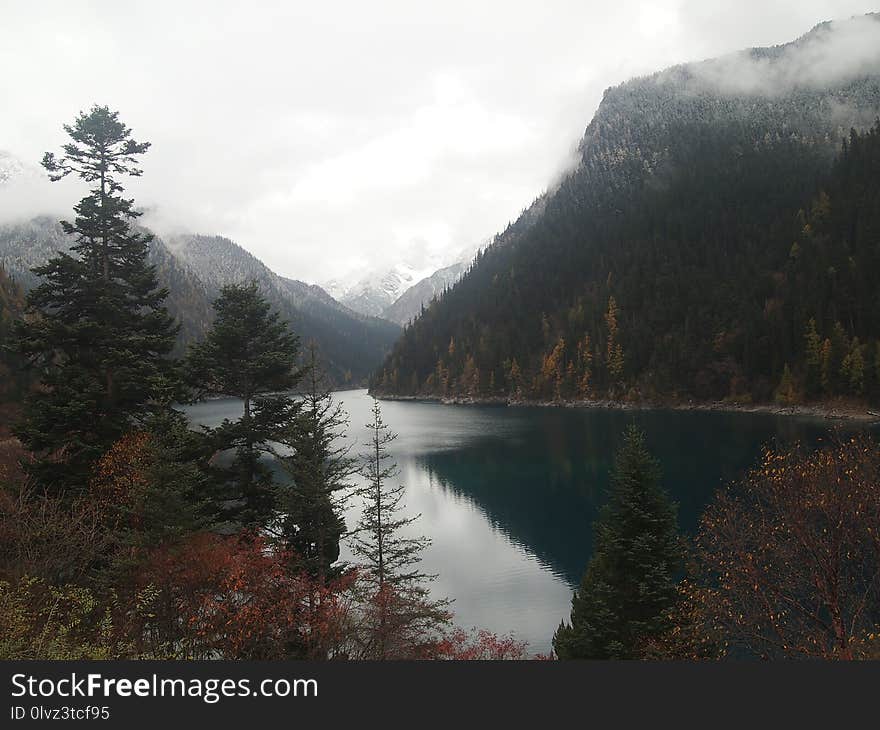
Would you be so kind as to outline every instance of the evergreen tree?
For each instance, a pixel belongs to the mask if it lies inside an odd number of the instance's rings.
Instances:
[[[856,336],[851,343],[849,352],[844,359],[841,368],[847,387],[850,393],[860,397],[864,392],[865,378],[865,362],[861,344]]]
[[[794,405],[799,400],[793,376],[788,363],[785,363],[779,384],[776,390],[775,397],[776,402],[781,405],[788,406]]]
[[[158,288],[154,268],[146,262],[151,236],[131,231],[131,223],[138,217],[133,200],[123,197],[122,177],[142,175],[136,161],[151,145],[133,140],[130,131],[108,107],[96,106],[64,127],[72,141],[64,145],[62,157],[47,152],[42,162],[54,182],[73,173],[90,186],[89,192],[75,207],[75,222],[61,221],[66,234],[73,236],[72,255],[60,253],[33,272],[44,280],[27,297],[33,314],[21,323],[18,334],[19,350],[39,368],[44,389],[30,398],[17,435],[38,457],[33,468],[41,484],[54,490],[83,491],[95,461],[137,421],[145,418],[168,385],[172,370],[166,356],[173,347],[176,329],[163,304],[168,291]]]
[[[201,466],[207,454],[204,436],[190,429],[186,416],[176,411],[166,408],[150,418],[143,429],[126,434],[107,451],[97,463],[90,487],[92,496],[100,504],[108,532],[109,561],[112,569],[106,577],[111,581],[121,579],[139,564],[148,551],[178,543],[189,535],[211,525],[215,517],[214,508],[210,500],[211,484],[207,473]]]
[[[298,405],[285,391],[293,389],[303,376],[296,363],[299,350],[298,339],[262,297],[255,282],[225,286],[214,304],[216,318],[204,341],[191,348],[186,361],[187,380],[199,393],[237,397],[242,400],[242,416],[236,423],[226,420],[218,427],[209,431],[217,451],[235,450],[234,460],[228,468],[218,470],[221,478],[230,481],[233,490],[225,504],[227,517],[244,525],[265,525],[272,513],[275,499],[271,471],[259,458],[268,445],[295,416]]]
[[[665,627],[665,614],[677,598],[676,575],[683,565],[683,546],[677,531],[676,508],[660,485],[659,465],[646,449],[644,433],[631,425],[624,435],[624,442],[617,454],[611,480],[611,496],[595,527],[595,550],[581,583],[572,600],[571,625],[561,623],[553,638],[553,648],[560,659],[622,659],[639,657],[643,640],[659,635]]]
[[[805,360],[806,368],[806,389],[808,397],[814,397],[820,392],[822,377],[822,341],[816,328],[816,322],[814,318],[810,318],[805,335],[805,342],[806,356]]]
[[[431,543],[426,537],[408,537],[404,533],[419,516],[402,517],[404,485],[390,483],[399,473],[387,449],[397,436],[383,421],[378,401],[374,400],[371,422],[367,424],[370,434],[370,450],[365,455],[363,474],[365,484],[355,492],[364,500],[363,512],[352,540],[352,551],[362,565],[366,608],[364,657],[378,659],[411,658],[418,655],[418,646],[429,644],[435,631],[448,622],[450,617],[445,608],[449,602],[432,600],[426,584],[435,577],[424,573],[418,569],[422,551]]]
[[[316,350],[313,343],[309,348],[310,356],[306,371],[302,403],[295,419],[290,421],[277,440],[281,448],[275,453],[289,481],[278,486],[278,507],[282,515],[279,530],[279,540],[294,556],[297,562],[292,568],[305,572],[322,586],[339,575],[339,567],[333,568],[340,555],[340,540],[346,529],[342,513],[350,486],[349,479],[356,471],[354,460],[348,457],[349,447],[338,445],[348,422],[347,414],[333,398],[317,359]]]
[[[618,340],[618,310],[615,298],[611,296],[608,302],[608,309],[605,316],[605,320],[607,328],[606,359],[606,365],[612,385],[618,383],[622,377],[624,368],[624,356],[622,347]]]

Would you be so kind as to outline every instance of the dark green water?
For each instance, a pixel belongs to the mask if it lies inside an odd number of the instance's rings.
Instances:
[[[740,475],[759,458],[762,444],[800,442],[814,445],[829,436],[832,424],[827,420],[754,414],[669,411],[635,411],[479,406],[449,406],[425,402],[382,402],[385,421],[400,435],[393,449],[406,488],[407,511],[422,514],[415,531],[434,540],[424,559],[426,570],[437,573],[435,593],[453,598],[457,622],[464,627],[479,626],[501,633],[514,632],[538,651],[547,651],[554,628],[568,612],[572,587],[578,582],[591,553],[592,524],[606,497],[609,467],[625,426],[633,421],[645,430],[651,451],[662,462],[664,486],[678,503],[681,529],[692,533],[705,506],[719,486]],[[365,391],[347,391],[336,394],[352,418],[348,438],[358,452],[368,438],[362,424],[368,423],[371,401]],[[194,422],[212,424],[241,415],[239,401],[219,399],[187,409]],[[352,527],[357,519],[358,505],[352,505],[346,521]]]

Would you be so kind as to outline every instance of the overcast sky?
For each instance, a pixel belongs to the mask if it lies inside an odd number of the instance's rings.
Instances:
[[[672,64],[714,56],[742,48],[790,41],[824,19],[842,19],[877,8],[857,0],[740,0],[661,0],[657,2],[528,1],[346,2],[63,2],[0,0],[0,148],[32,163],[65,141],[61,126],[95,102],[116,108],[138,138],[154,143],[143,162],[145,176],[128,187],[138,204],[156,209],[156,226],[228,235],[284,275],[318,283],[404,260],[442,259],[491,237],[519,213],[565,168],[606,87]],[[28,201],[0,202],[0,217],[73,203],[77,192],[66,182],[37,186]]]

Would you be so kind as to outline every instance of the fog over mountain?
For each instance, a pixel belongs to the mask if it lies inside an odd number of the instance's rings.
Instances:
[[[821,0],[726,3],[715,0],[628,0],[604,4],[560,0],[541,3],[452,1],[428,6],[402,2],[340,3],[319,7],[267,1],[256,6],[222,1],[179,4],[162,1],[123,9],[97,2],[5,3],[0,31],[0,93],[5,111],[0,120],[0,149],[29,166],[65,140],[62,125],[95,102],[118,109],[137,137],[154,143],[143,162],[144,177],[131,183],[129,192],[150,214],[143,221],[164,236],[182,232],[219,234],[240,242],[279,275],[314,283],[350,278],[410,261],[413,251],[424,251],[450,266],[452,254],[486,239],[510,222],[577,159],[575,146],[607,87],[670,65],[788,41],[823,19],[842,19],[874,9],[859,0]],[[81,192],[71,179],[51,186],[38,177],[0,194],[0,219],[67,212]],[[751,85],[795,83],[798,77],[775,78],[772,58],[740,68],[738,56],[704,70],[707,82]],[[854,64],[870,62],[872,39],[856,32],[829,45],[822,67],[830,78]]]
[[[880,310],[875,307],[878,275],[876,147],[880,125],[880,13],[816,25],[787,44],[745,50],[708,61],[677,65],[609,88],[580,141],[578,162],[512,225],[501,232],[456,285],[427,308],[404,333],[373,382],[374,392],[403,395],[559,398],[597,396],[659,399],[686,396],[751,402],[790,398],[778,389],[783,380],[812,388],[802,337],[809,325],[829,341],[827,371],[843,379],[836,385],[826,376],[825,392],[860,394],[866,386],[861,376],[848,377],[851,365],[872,357],[880,374]]]

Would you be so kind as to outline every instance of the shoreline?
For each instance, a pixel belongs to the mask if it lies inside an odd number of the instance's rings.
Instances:
[[[663,410],[732,413],[756,413],[779,416],[813,417],[831,420],[867,423],[880,422],[880,412],[872,411],[865,406],[823,404],[784,406],[769,403],[755,404],[738,404],[719,401],[689,401],[685,402],[643,401],[621,401],[609,399],[549,401],[511,398],[504,396],[478,398],[466,396],[445,397],[426,395],[415,396],[383,394],[374,396],[379,400],[436,402],[445,405],[492,405],[510,407],[533,407],[595,409],[633,411]]]

